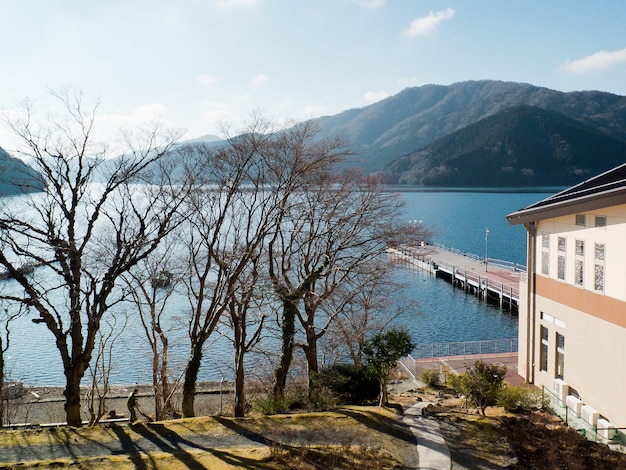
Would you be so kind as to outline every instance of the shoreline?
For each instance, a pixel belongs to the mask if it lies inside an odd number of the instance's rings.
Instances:
[[[32,387],[14,383],[12,389],[7,393],[8,399],[5,405],[6,410],[5,429],[29,427],[62,426],[66,424],[64,407],[65,399],[63,395],[64,386]],[[128,411],[126,405],[127,398],[134,388],[139,388],[138,401],[143,412],[149,416],[154,416],[154,395],[153,386],[149,384],[129,384],[124,385],[111,385],[105,400],[107,413],[99,420],[104,423],[111,420],[122,421],[128,419]],[[196,385],[195,406],[197,415],[209,415],[221,414],[234,405],[234,394],[233,384],[229,382],[200,382]],[[89,387],[81,387],[81,413],[83,420],[88,419],[90,415],[87,407]],[[182,390],[179,386],[174,389],[174,397],[173,402],[176,409],[180,409]]]

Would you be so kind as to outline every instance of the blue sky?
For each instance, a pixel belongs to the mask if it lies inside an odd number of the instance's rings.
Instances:
[[[259,109],[278,123],[338,113],[349,108],[362,107],[409,87],[427,84],[447,84],[467,80],[491,79],[531,83],[562,91],[601,90],[626,96],[626,0],[528,0],[522,1],[486,0],[151,0],[0,0],[0,55],[3,64],[0,79],[0,110],[8,114],[26,97],[33,98],[42,110],[51,104],[46,90],[70,85],[82,89],[89,100],[100,98],[99,124],[105,138],[120,128],[132,127],[157,117],[172,126],[187,129],[186,139],[217,132],[219,122],[237,125]],[[0,126],[0,145],[10,151],[14,141],[11,132]]]

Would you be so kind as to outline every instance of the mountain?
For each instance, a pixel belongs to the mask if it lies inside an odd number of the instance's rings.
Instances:
[[[626,162],[626,143],[608,136],[596,128],[558,113],[531,106],[518,106],[507,109],[439,139],[422,149],[395,160],[385,167],[385,172],[392,181],[402,184],[430,186],[553,186],[570,185]]]
[[[41,176],[32,168],[24,163],[20,160],[9,155],[5,150],[0,147],[0,196],[14,195],[32,192],[42,191],[44,187]]]
[[[626,141],[626,97],[599,91],[561,92],[528,84],[485,80],[461,82],[446,86],[440,85],[430,85],[408,88],[395,95],[363,108],[348,110],[333,116],[327,116],[316,119],[322,137],[341,134],[357,153],[352,163],[369,171],[379,171],[392,160],[419,150],[438,139],[506,109],[522,105],[528,105],[556,112],[587,125],[617,140]]]

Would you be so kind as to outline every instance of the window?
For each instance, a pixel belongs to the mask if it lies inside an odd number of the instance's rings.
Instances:
[[[564,379],[564,369],[565,347],[565,336],[559,333],[556,333],[556,370],[555,377],[560,379]]]
[[[561,280],[565,280],[566,248],[566,241],[565,237],[558,237],[558,255],[557,262],[558,260],[557,267],[557,277]]]
[[[547,328],[541,325],[541,339],[540,362],[540,371],[547,371],[548,363],[548,338],[549,332]]]
[[[576,248],[575,252],[577,256],[584,256],[584,241],[580,240],[576,240]]]
[[[605,249],[605,244],[595,243],[594,256],[594,290],[600,292],[604,292],[604,281],[605,275],[604,271]]]
[[[605,227],[607,224],[607,220],[606,216],[595,216],[595,227]]]
[[[541,267],[541,274],[548,276],[549,274],[549,248],[550,236],[546,233],[542,233],[542,244]]]
[[[584,264],[584,240],[576,240],[575,253],[576,257],[575,262],[575,275],[574,280],[575,284],[583,286]]]
[[[575,219],[576,226],[577,225],[582,226],[586,226],[586,218],[584,214],[576,214]]]

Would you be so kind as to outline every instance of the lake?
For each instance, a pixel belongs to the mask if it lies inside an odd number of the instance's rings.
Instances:
[[[521,226],[510,227],[504,216],[552,194],[557,190],[546,190],[519,192],[498,190],[470,191],[452,190],[404,191],[400,194],[406,202],[405,213],[407,224],[414,220],[421,221],[434,231],[434,240],[449,246],[482,256],[488,251],[489,257],[525,264],[526,232]],[[400,269],[398,273],[408,281],[408,290],[393,294],[415,299],[419,304],[418,308],[401,316],[398,320],[399,324],[407,327],[417,344],[509,338],[517,337],[517,317],[485,303],[420,270]],[[7,355],[7,372],[10,379],[36,386],[63,385],[65,381],[60,360],[52,336],[43,325],[35,325],[26,318],[13,322],[11,342]],[[150,360],[146,352],[147,344],[137,323],[131,317],[127,328],[116,345],[115,364],[111,377],[112,383],[151,383]],[[229,341],[222,337],[216,337],[208,349],[199,379],[204,380],[230,379],[232,375],[232,348]],[[178,328],[179,340],[173,342],[173,348],[170,354],[173,368],[183,367],[189,351],[184,340],[186,323],[185,318],[186,302],[180,302],[171,311],[173,329]],[[484,236],[488,227],[489,233],[487,241]]]

